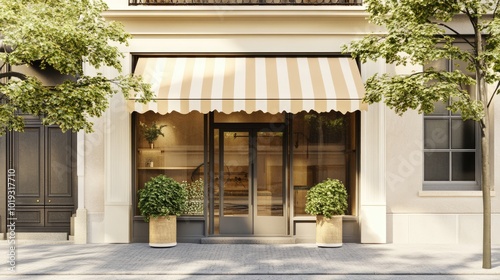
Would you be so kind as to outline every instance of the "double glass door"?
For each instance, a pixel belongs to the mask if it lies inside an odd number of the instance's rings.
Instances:
[[[282,128],[274,129],[267,127],[236,125],[217,128],[214,131],[214,153],[213,158],[214,162],[213,171],[214,176],[211,214],[211,233],[217,235],[233,235],[278,236],[287,234],[286,211],[285,199],[286,195],[285,165],[286,159],[284,153],[285,134]]]

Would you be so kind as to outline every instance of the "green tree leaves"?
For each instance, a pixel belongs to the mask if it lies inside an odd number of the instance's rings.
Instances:
[[[130,75],[120,75],[110,79],[99,73],[94,76],[86,76],[82,65],[86,63],[98,69],[102,67],[111,67],[121,72],[121,60],[123,56],[118,47],[121,43],[126,45],[131,36],[125,32],[121,23],[105,20],[102,14],[108,7],[102,0],[24,0],[14,1],[0,0],[0,32],[5,50],[0,50],[0,60],[10,65],[30,65],[45,69],[53,69],[62,74],[75,77],[54,87],[46,87],[34,76],[22,81],[11,79],[0,85],[0,96],[2,100],[0,107],[0,136],[6,129],[21,131],[23,126],[19,117],[14,114],[20,112],[41,116],[45,125],[54,124],[59,125],[63,131],[68,130],[78,131],[82,129],[88,132],[92,132],[92,123],[87,120],[92,117],[100,117],[107,108],[110,97],[120,91],[126,97],[137,93],[141,95],[141,103],[150,100],[152,93],[149,85],[142,82],[141,78]]]
[[[500,79],[500,26],[497,14],[498,1],[448,0],[390,0],[384,1],[368,0],[364,2],[370,15],[370,21],[387,29],[387,34],[382,35],[378,34],[369,35],[344,47],[343,51],[352,53],[353,57],[359,58],[363,63],[369,60],[385,59],[388,64],[403,65],[409,63],[422,66],[433,62],[446,59],[467,64],[467,70],[473,73],[477,73],[489,83],[497,83]],[[391,108],[400,114],[411,108],[421,113],[428,113],[433,111],[435,101],[453,100],[448,109],[455,112],[461,111],[463,118],[479,121],[485,115],[480,95],[470,97],[465,88],[470,86],[475,87],[477,80],[460,70],[451,71],[428,68],[408,75],[376,75],[367,80],[365,101],[369,103],[383,101]],[[474,39],[461,34],[449,24],[454,18],[468,16],[471,26],[483,36],[480,32],[489,32],[492,36],[485,36],[486,40],[484,45],[477,44]],[[458,39],[470,45],[470,49],[461,49],[454,44]],[[493,10],[495,15],[491,16]]]

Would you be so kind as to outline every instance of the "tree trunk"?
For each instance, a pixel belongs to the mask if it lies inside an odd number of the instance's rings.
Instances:
[[[483,268],[487,269],[491,269],[491,204],[490,185],[489,168],[490,170],[489,161],[489,119],[488,112],[486,109],[485,116],[481,123],[481,146],[482,168],[482,185],[483,207]]]
[[[483,205],[483,268],[490,269],[491,267],[491,204],[489,172],[489,141],[488,137],[489,133],[488,120],[482,120],[486,126],[482,127],[481,143],[482,165],[482,183]],[[484,117],[487,119],[489,117]]]
[[[484,60],[475,60],[477,98],[482,102],[484,115],[480,122],[481,128],[481,150],[482,174],[481,182],[483,202],[483,263],[482,267],[485,269],[491,269],[491,203],[489,154],[489,131],[490,127],[488,107],[488,99],[487,88],[483,70]],[[483,36],[478,26],[478,18],[471,18],[471,20],[474,24],[476,57],[480,56],[484,50],[483,40]]]

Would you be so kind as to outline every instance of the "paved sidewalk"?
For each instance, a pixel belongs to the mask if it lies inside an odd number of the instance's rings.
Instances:
[[[202,279],[206,280],[219,279],[374,279],[500,279],[500,246],[495,246],[492,251],[493,269],[486,270],[481,268],[481,245],[447,245],[344,244],[342,248],[318,248],[312,244],[274,245],[218,244],[179,244],[175,247],[162,249],[151,248],[146,244],[99,244],[77,245],[55,244],[19,244],[16,250],[16,272],[9,272],[9,248],[7,242],[0,242],[0,279]]]

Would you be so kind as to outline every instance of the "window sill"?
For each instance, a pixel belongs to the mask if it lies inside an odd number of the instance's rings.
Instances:
[[[421,197],[481,197],[482,195],[482,191],[419,191],[418,195]],[[493,197],[496,195],[494,190],[489,193]]]
[[[302,221],[316,221],[316,216],[295,216],[293,219],[295,222]],[[343,222],[344,221],[357,221],[357,216],[351,215],[342,215]]]
[[[203,221],[205,220],[204,216],[200,215],[182,215],[177,217],[177,220],[182,221],[192,221],[194,220]]]

